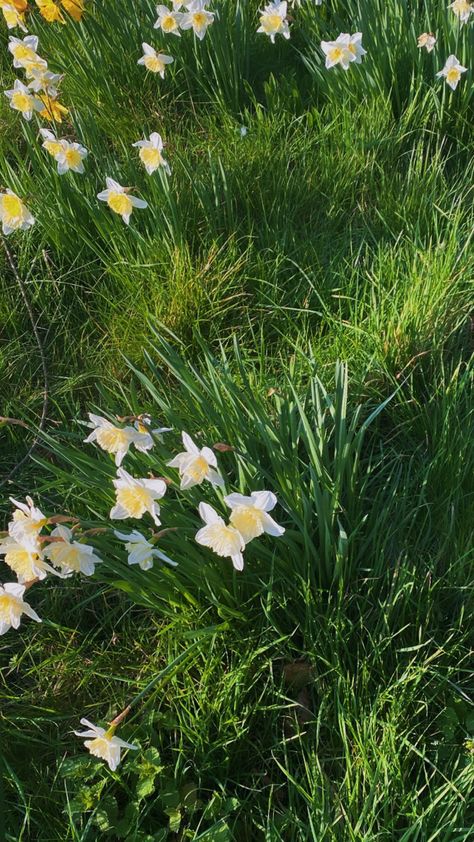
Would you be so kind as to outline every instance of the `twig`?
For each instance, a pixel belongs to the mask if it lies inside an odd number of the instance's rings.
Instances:
[[[30,458],[38,443],[45,426],[48,406],[49,392],[49,382],[46,357],[30,303],[28,299],[24,282],[20,276],[15,261],[3,235],[0,235],[7,260],[15,280],[20,290],[21,295],[30,320],[34,335],[38,348],[42,365],[44,387],[43,392],[43,403],[42,410],[37,432],[34,436],[33,440],[27,452],[17,464],[13,468],[6,477],[0,481],[0,487],[6,484]]]

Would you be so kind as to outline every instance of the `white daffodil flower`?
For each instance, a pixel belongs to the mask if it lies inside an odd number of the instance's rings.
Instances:
[[[134,529],[130,534],[126,534],[116,531],[114,533],[116,537],[125,542],[125,548],[128,554],[128,564],[133,565],[138,564],[143,571],[153,568],[154,558],[157,558],[172,566],[177,566],[177,563],[172,560],[165,554],[159,550],[138,531]]]
[[[142,450],[149,450],[153,445],[153,439],[150,433],[161,442],[163,441],[163,433],[170,432],[173,428],[155,428],[150,430],[151,424],[151,417],[143,415],[134,422],[134,426],[137,431],[143,435],[148,436],[148,442],[151,438],[151,444],[146,448],[142,447]]]
[[[138,429],[132,426],[120,427],[115,425],[107,419],[92,413],[88,413],[90,419],[87,426],[93,430],[84,441],[86,443],[96,442],[104,451],[115,455],[115,464],[119,468],[132,443],[140,452],[148,452],[154,445],[154,441],[151,434],[145,429]],[[159,430],[162,432],[167,430]]]
[[[25,546],[28,546],[35,551],[38,551],[40,547],[39,536],[42,529],[48,522],[48,518],[44,515],[40,509],[35,506],[31,497],[27,495],[25,504],[11,497],[9,498],[15,507],[13,514],[12,519],[8,525],[8,531],[10,536]]]
[[[212,485],[221,486],[225,484],[223,479],[217,469],[217,460],[215,454],[210,448],[206,447],[199,449],[188,434],[182,431],[182,440],[186,451],[180,453],[166,464],[170,467],[177,467],[181,478],[181,489],[185,490],[196,485],[200,485],[204,480],[208,480]]]
[[[116,492],[116,504],[111,510],[110,515],[111,519],[125,519],[129,518],[140,519],[147,511],[151,516],[156,524],[160,526],[160,506],[155,502],[166,494],[166,483],[160,479],[134,478],[121,467],[117,472],[118,479],[113,481]]]
[[[290,38],[289,24],[287,18],[287,2],[271,2],[265,6],[263,10],[260,10],[260,26],[257,30],[257,33],[263,33],[269,36],[272,43],[275,43],[275,38],[278,33],[286,39]]]
[[[77,173],[84,174],[84,169],[83,160],[87,157],[88,153],[87,149],[77,142],[71,142],[64,139],[59,140],[60,150],[56,152],[55,159],[58,165],[57,170],[60,175],[64,174],[70,170]]]
[[[134,208],[144,209],[148,207],[147,202],[134,196],[129,194],[130,188],[122,186],[112,178],[106,177],[106,183],[107,189],[96,195],[98,199],[107,203],[111,210],[121,216],[124,221],[128,226],[131,214]]]
[[[237,529],[246,543],[259,536],[266,533],[275,537],[281,537],[286,530],[281,526],[267,513],[273,510],[277,503],[277,497],[270,491],[260,491],[252,492],[250,496],[233,493],[224,498],[225,503],[231,508],[230,524]]]
[[[129,743],[115,736],[113,727],[106,731],[105,729],[95,725],[86,719],[81,717],[80,723],[89,729],[83,732],[74,731],[75,735],[81,738],[86,738],[84,745],[92,755],[100,758],[104,760],[108,763],[109,768],[113,771],[118,767],[121,759],[121,749],[128,749],[137,750],[138,746]]]
[[[348,70],[349,66],[353,62],[360,64],[366,52],[361,43],[362,37],[362,33],[358,32],[352,35],[345,33],[341,33],[335,41],[321,41],[321,48],[326,57],[325,65],[327,69],[340,65],[344,70]]]
[[[161,29],[166,34],[173,34],[179,36],[181,35],[180,31],[180,26],[182,18],[182,13],[174,10],[171,10],[167,7],[163,5],[158,5],[156,9],[158,17],[154,25],[154,29]]]
[[[5,193],[0,193],[0,221],[2,224],[2,230],[4,235],[8,235],[17,229],[25,230],[35,223],[35,219],[23,202],[14,192],[7,188]]]
[[[474,5],[466,0],[455,0],[450,4],[449,4],[448,8],[452,9],[453,13],[457,16],[462,24],[464,24],[468,22],[471,15],[474,11]]]
[[[224,521],[211,506],[201,501],[199,508],[199,513],[205,524],[196,534],[195,539],[197,543],[211,549],[220,557],[230,557],[236,570],[241,571],[244,566],[243,552],[245,548],[245,542],[243,537],[240,533],[234,526],[226,525]]]
[[[55,137],[54,133],[48,129],[40,128],[40,133],[43,139],[42,147],[54,158],[62,149],[61,145],[61,141]]]
[[[46,61],[37,55],[38,40],[37,36],[28,35],[23,39],[19,39],[10,35],[8,49],[11,53],[13,57],[13,67],[18,68],[31,69],[35,67],[39,68],[42,67],[46,69],[47,65]]]
[[[431,33],[424,33],[419,36],[417,40],[417,44],[418,48],[425,48],[427,52],[431,52],[434,48],[436,44],[437,40],[435,36]]]
[[[462,73],[466,72],[467,68],[461,65],[455,55],[450,55],[448,58],[444,67],[441,71],[437,72],[436,76],[440,78],[444,77],[446,82],[451,88],[453,90],[455,90],[461,78]]]
[[[39,549],[33,549],[30,544],[25,545],[11,537],[7,537],[0,541],[0,554],[3,554],[5,562],[13,571],[16,575],[19,583],[22,584],[36,579],[43,580],[50,573],[54,575],[58,575],[54,569],[44,561],[43,552]]]
[[[42,622],[40,617],[37,614],[23,599],[25,588],[22,584],[16,583],[5,583],[2,587],[0,584],[0,635],[4,634],[11,628],[17,629],[21,622],[21,618],[23,614],[28,616],[37,622]]]
[[[195,35],[201,40],[205,37],[207,29],[214,21],[215,14],[211,11],[205,8],[207,0],[194,0],[194,2],[186,3],[186,7],[188,11],[183,14],[181,22],[181,30],[193,29]]]
[[[140,159],[144,165],[147,173],[151,175],[161,166],[169,176],[171,172],[169,165],[162,155],[163,143],[161,136],[157,132],[153,132],[148,139],[137,141],[131,145],[140,149],[139,155]]]
[[[26,33],[27,29],[24,22],[24,15],[12,5],[8,3],[2,2],[0,5],[8,30],[18,27]]]
[[[30,80],[27,87],[37,93],[42,92],[53,98],[58,96],[58,86],[62,78],[60,74],[56,74],[44,68],[34,67],[26,70],[27,79]]]
[[[145,66],[146,69],[153,73],[158,73],[163,79],[165,76],[166,65],[173,63],[174,59],[170,56],[166,54],[157,52],[153,47],[145,42],[142,43],[143,55],[137,63]]]
[[[34,111],[42,111],[44,107],[42,102],[36,97],[32,95],[30,91],[19,79],[15,79],[14,88],[3,92],[10,101],[10,107],[14,110],[18,110],[26,121],[31,121]]]
[[[95,565],[103,561],[96,555],[93,547],[74,540],[74,534],[71,529],[62,525],[58,525],[51,533],[51,537],[60,539],[61,540],[48,543],[44,550],[44,554],[51,562],[55,567],[60,568],[63,576],[68,576],[74,573],[81,573],[87,576],[92,576],[95,571]]]

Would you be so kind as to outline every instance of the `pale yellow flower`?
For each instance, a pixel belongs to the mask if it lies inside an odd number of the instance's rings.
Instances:
[[[182,35],[179,30],[183,15],[177,11],[171,10],[167,7],[163,5],[158,5],[156,9],[158,17],[154,25],[154,28],[162,30],[164,34],[173,34],[178,36]]]
[[[38,548],[36,550],[32,549],[30,545],[24,545],[13,538],[8,537],[0,541],[0,554],[3,554],[5,562],[13,571],[16,575],[19,582],[24,583],[37,579],[42,580],[50,573],[57,575],[55,571],[44,560],[42,551]]]
[[[25,587],[18,583],[5,583],[0,589],[0,635],[4,634],[11,628],[17,629],[20,624],[22,615],[25,614],[37,622],[41,622],[40,618],[37,614],[23,599]]]
[[[98,194],[97,197],[100,201],[105,201],[113,212],[121,216],[125,224],[129,224],[130,217],[134,208],[144,209],[148,207],[147,202],[130,194],[130,188],[124,187],[111,178],[107,177],[106,180],[107,189]]]
[[[3,234],[7,235],[18,229],[25,230],[34,224],[35,220],[34,218],[22,201],[14,192],[7,188],[5,193],[0,193],[0,221],[2,225]]]
[[[88,426],[93,430],[83,442],[87,443],[96,442],[104,451],[115,455],[115,465],[119,468],[132,443],[139,452],[146,452],[153,448],[154,444],[153,437],[143,424],[140,429],[131,426],[119,427],[103,417],[90,413]],[[163,432],[163,429],[156,432]]]
[[[184,490],[200,484],[207,479],[212,485],[219,486],[224,486],[224,481],[217,469],[217,460],[215,454],[210,448],[206,447],[199,449],[192,439],[186,432],[182,432],[182,440],[186,451],[180,453],[166,464],[170,467],[178,467],[181,480],[181,489]]]
[[[275,537],[281,537],[286,530],[281,526],[267,513],[273,510],[277,503],[277,497],[270,491],[261,491],[259,492],[252,492],[250,496],[233,493],[224,498],[225,503],[231,508],[230,524],[238,530],[246,543],[265,533]]]
[[[81,732],[74,731],[75,735],[82,738],[86,738],[84,745],[92,755],[105,760],[108,764],[110,769],[114,772],[121,760],[121,750],[126,749],[138,750],[138,746],[129,743],[113,735],[116,728],[112,727],[107,730],[95,725],[86,719],[81,717],[80,723],[88,728],[88,730]]]
[[[141,519],[146,512],[150,514],[156,524],[160,526],[160,506],[156,501],[165,495],[167,486],[163,480],[159,479],[135,478],[120,467],[117,472],[117,479],[113,481],[116,491],[116,504],[111,510],[110,515],[111,519],[125,519],[130,518]]]
[[[275,38],[278,33],[286,39],[290,39],[290,32],[287,17],[287,2],[280,2],[272,2],[266,5],[260,12],[260,26],[257,30],[257,33],[263,33],[269,36],[272,43],[275,43]]]
[[[153,73],[158,73],[164,79],[166,66],[172,63],[175,60],[170,56],[163,53],[159,53],[150,45],[145,42],[142,43],[143,55],[137,63],[141,65],[144,65],[147,70]]]
[[[224,521],[211,506],[201,501],[199,508],[199,513],[205,524],[196,534],[195,538],[196,542],[211,549],[220,557],[227,557],[231,558],[233,565],[236,570],[241,571],[244,565],[243,552],[245,548],[245,543],[244,539],[240,533],[234,526],[226,525]]]
[[[417,44],[418,48],[426,48],[427,52],[431,52],[434,48],[436,44],[437,40],[434,34],[425,32],[418,37]]]
[[[74,534],[71,529],[62,525],[58,525],[51,533],[51,537],[59,539],[46,545],[44,550],[44,554],[51,562],[55,567],[60,568],[63,575],[68,576],[74,573],[81,573],[86,576],[92,576],[95,571],[95,565],[103,561],[94,553],[94,547],[90,546],[79,541],[74,540]]]
[[[4,92],[5,96],[10,100],[10,107],[14,110],[19,111],[25,120],[31,121],[34,111],[41,112],[43,105],[39,98],[34,96],[30,91],[19,79],[15,79],[14,85],[13,89],[8,90]]]
[[[29,35],[22,39],[10,36],[9,41],[8,48],[13,57],[13,66],[16,68],[22,68],[27,69],[33,67],[47,67],[47,63],[37,55],[38,40],[37,36]]]
[[[171,172],[169,165],[162,155],[163,143],[161,136],[157,132],[153,132],[148,139],[140,140],[131,145],[140,149],[139,155],[140,159],[144,165],[147,173],[151,175],[161,166],[169,176]]]
[[[444,77],[446,82],[451,88],[453,90],[455,90],[461,78],[462,73],[466,72],[467,68],[461,65],[455,55],[453,54],[449,56],[443,69],[435,75],[439,78]]]

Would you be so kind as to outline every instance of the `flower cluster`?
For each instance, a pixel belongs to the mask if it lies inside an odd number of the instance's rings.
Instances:
[[[116,499],[109,513],[110,520],[140,521],[148,517],[153,525],[148,538],[136,528],[123,532],[108,526],[84,530],[78,520],[66,515],[45,516],[29,496],[24,503],[10,498],[15,508],[6,533],[0,536],[0,551],[7,566],[16,574],[17,582],[8,582],[0,587],[0,634],[19,627],[23,614],[40,623],[40,617],[23,598],[26,590],[49,575],[67,578],[76,573],[91,577],[102,560],[86,539],[98,533],[113,535],[123,547],[129,565],[148,571],[159,561],[175,569],[177,563],[156,546],[162,535],[177,528],[163,529],[158,533],[153,530],[161,525],[161,502],[172,480],[150,475],[136,477],[123,468],[122,464],[132,449],[147,455],[171,428],[152,426],[149,415],[125,418],[118,423],[90,412],[87,425],[91,431],[84,440],[88,444],[94,443],[113,457],[117,471],[113,484]],[[204,524],[193,534],[196,543],[213,551],[218,557],[230,559],[235,570],[242,571],[244,567],[244,551],[250,542],[266,534],[275,538],[283,536],[286,530],[270,514],[277,505],[277,498],[270,490],[251,491],[248,496],[237,492],[225,493],[226,480],[218,465],[215,450],[233,450],[232,446],[199,447],[188,433],[182,431],[181,438],[184,449],[165,462],[165,466],[178,471],[180,493],[208,483],[220,499],[221,505],[230,511],[227,520],[211,505],[203,500],[198,504],[198,513]],[[75,734],[85,739],[85,746],[93,755],[106,760],[111,770],[115,770],[120,762],[121,750],[138,748],[114,736],[116,727],[128,711],[128,708],[105,729],[81,718],[86,730]]]

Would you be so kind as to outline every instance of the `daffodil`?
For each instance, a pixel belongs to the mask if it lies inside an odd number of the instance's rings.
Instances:
[[[61,4],[67,12],[76,22],[80,22],[84,13],[85,8],[83,0],[61,0]]]
[[[43,138],[42,146],[52,157],[56,157],[56,156],[62,149],[60,141],[56,138],[53,132],[48,129],[41,128],[40,133]]]
[[[5,583],[2,587],[0,584],[0,635],[4,634],[11,628],[17,629],[20,624],[23,613],[37,622],[41,622],[40,618],[34,610],[22,599],[26,588],[19,583]]]
[[[80,174],[84,173],[84,169],[83,160],[87,157],[88,153],[87,149],[80,144],[75,142],[72,143],[64,139],[59,141],[60,146],[60,150],[56,152],[55,159],[58,164],[57,170],[60,175],[64,174],[70,170]]]
[[[447,7],[452,9],[453,13],[457,16],[462,24],[464,24],[468,22],[471,15],[474,11],[474,5],[466,0],[455,0]]]
[[[3,554],[5,562],[13,571],[16,575],[18,580],[21,584],[37,579],[41,580],[45,578],[48,573],[57,575],[56,571],[44,561],[43,553],[39,548],[35,550],[31,548],[31,545],[25,545],[11,537],[8,537],[0,541],[0,554]]]
[[[170,432],[173,428],[162,427],[151,429],[151,418],[147,415],[142,415],[134,421],[134,426],[137,431],[143,435],[147,435],[147,440],[152,442],[147,448],[141,448],[148,450],[154,445],[150,433],[160,441],[163,442],[163,433]]]
[[[164,34],[173,34],[179,36],[181,35],[180,31],[180,27],[182,19],[182,13],[174,10],[171,10],[167,7],[163,5],[158,5],[156,9],[158,17],[154,25],[154,28],[162,30]]]
[[[103,728],[95,725],[86,719],[81,717],[80,723],[89,729],[83,732],[74,731],[74,734],[81,738],[86,738],[84,745],[92,755],[104,760],[108,763],[109,768],[113,771],[118,767],[121,759],[121,750],[126,749],[138,750],[138,746],[129,743],[119,738],[114,735],[114,727],[109,728],[107,731]]]
[[[27,29],[25,23],[25,16],[14,6],[9,3],[4,2],[0,2],[0,7],[2,11],[8,30],[18,27],[27,33]]]
[[[125,548],[128,554],[128,564],[133,565],[138,564],[142,570],[148,570],[152,568],[154,563],[155,558],[159,559],[172,566],[177,566],[177,563],[170,559],[169,557],[159,550],[138,531],[134,529],[130,534],[126,534],[116,531],[114,533],[116,537],[125,542]]]
[[[23,39],[19,39],[10,35],[8,48],[13,57],[13,64],[14,68],[47,67],[46,61],[40,58],[37,53],[38,41],[38,36],[28,35]]]
[[[146,69],[153,73],[159,73],[162,79],[165,75],[166,65],[170,64],[175,60],[170,56],[162,53],[158,53],[153,47],[145,42],[142,43],[143,55],[137,63],[146,67]]]
[[[207,0],[195,0],[190,3],[186,3],[187,12],[183,14],[180,25],[182,30],[193,29],[195,35],[201,40],[203,39],[209,26],[214,22],[214,13],[205,8]]]
[[[125,519],[129,518],[140,519],[147,511],[151,516],[156,524],[160,526],[160,506],[156,501],[164,496],[166,492],[166,483],[160,479],[135,478],[120,467],[117,472],[117,479],[113,481],[116,492],[116,504],[111,510],[110,515],[111,519]]]
[[[220,557],[230,557],[235,569],[241,571],[244,565],[243,552],[245,548],[245,542],[243,537],[235,527],[230,525],[226,525],[224,521],[211,506],[201,501],[199,508],[199,513],[205,524],[196,534],[195,538],[196,542],[211,549]]]
[[[48,23],[59,22],[63,23],[65,22],[59,5],[53,0],[35,0],[37,6],[38,6],[40,13]]]
[[[434,48],[436,44],[437,40],[434,34],[430,33],[424,33],[419,36],[417,40],[417,44],[418,48],[425,48],[427,52],[431,52]]]
[[[134,208],[144,209],[148,207],[147,202],[130,194],[130,188],[124,187],[111,178],[107,177],[106,180],[107,189],[98,194],[97,197],[100,201],[105,201],[113,212],[121,216],[124,221],[128,226],[131,214]]]
[[[14,110],[18,110],[26,121],[31,121],[34,111],[40,112],[43,107],[41,102],[37,97],[33,96],[29,89],[18,79],[15,80],[13,89],[4,92],[5,96],[10,99],[10,107]]]
[[[79,541],[74,540],[74,534],[71,529],[62,525],[58,525],[51,533],[51,537],[57,539],[48,543],[44,550],[44,554],[51,562],[55,567],[60,568],[63,575],[67,576],[73,573],[81,573],[86,576],[92,576],[95,571],[95,565],[103,561],[94,553],[94,547],[90,546]]]
[[[180,453],[166,464],[170,467],[178,467],[181,480],[181,489],[184,490],[200,484],[207,479],[213,486],[224,486],[224,481],[217,469],[217,460],[215,454],[210,448],[206,447],[199,449],[192,439],[186,432],[182,432],[182,441],[186,451]]]
[[[153,132],[148,139],[140,140],[131,145],[140,149],[139,155],[140,159],[144,165],[147,173],[150,175],[154,173],[157,168],[162,167],[169,176],[171,171],[167,161],[162,157],[163,143],[162,138],[157,132]]]
[[[272,43],[275,43],[275,38],[278,33],[286,39],[290,39],[290,32],[287,17],[287,2],[276,2],[272,2],[266,5],[263,10],[260,10],[260,26],[257,30],[258,33],[263,33],[269,36]]]
[[[43,102],[43,109],[40,113],[40,116],[49,121],[57,123],[61,123],[64,116],[69,113],[68,109],[60,103],[53,97],[43,93],[39,95],[39,99]]]
[[[450,55],[447,60],[443,69],[435,75],[439,78],[444,77],[446,82],[451,88],[453,90],[455,90],[461,78],[462,73],[466,72],[467,68],[461,65],[455,55]]]
[[[3,234],[7,235],[18,229],[25,230],[34,224],[35,220],[23,202],[14,192],[7,188],[5,193],[0,193],[0,221],[2,225]]]
[[[361,43],[362,37],[362,33],[359,32],[352,35],[345,33],[341,33],[335,41],[321,41],[321,48],[326,57],[325,65],[327,69],[340,65],[346,71],[352,62],[359,64],[366,53]]]
[[[47,524],[48,519],[38,507],[36,507],[31,497],[27,495],[25,503],[18,501],[11,497],[9,498],[15,507],[12,518],[8,526],[9,535],[16,540],[35,549],[40,547],[39,537],[42,529]]]
[[[41,68],[33,67],[26,70],[27,79],[30,80],[27,87],[37,93],[42,92],[53,98],[57,96],[58,92],[58,88],[57,87],[62,78],[60,74],[55,74],[42,67]]]
[[[132,443],[140,452],[148,452],[154,445],[154,439],[146,427],[139,430],[133,426],[118,427],[107,419],[89,412],[89,422],[87,426],[93,430],[84,441],[86,443],[95,442],[105,451],[115,455],[115,464],[119,468]],[[166,431],[166,427],[158,432]]]
[[[224,498],[225,503],[231,508],[230,524],[238,530],[246,543],[259,536],[266,533],[275,537],[281,537],[286,530],[281,526],[267,513],[273,510],[277,503],[277,497],[270,491],[260,491],[252,492],[250,496],[233,493]]]

